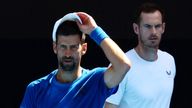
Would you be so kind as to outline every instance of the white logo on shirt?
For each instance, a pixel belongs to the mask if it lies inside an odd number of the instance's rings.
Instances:
[[[167,75],[171,75],[171,71],[166,71]]]

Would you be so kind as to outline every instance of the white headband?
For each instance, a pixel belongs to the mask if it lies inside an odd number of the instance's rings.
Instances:
[[[79,16],[75,13],[71,13],[67,14],[60,19],[56,21],[56,24],[55,22],[52,34],[52,38],[55,43],[56,40],[56,32],[60,24],[61,24],[65,21],[69,20],[70,21],[79,21],[82,25],[82,22]]]

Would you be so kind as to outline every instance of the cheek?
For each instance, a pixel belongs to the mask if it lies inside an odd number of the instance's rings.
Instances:
[[[139,32],[139,34],[140,38],[144,39],[148,37],[150,34],[148,31],[143,31],[145,30]]]
[[[81,53],[79,52],[75,52],[77,53],[72,54],[73,58],[77,60],[79,60],[81,57]]]
[[[57,54],[57,58],[60,59],[65,55],[63,54],[62,53],[58,51]]]
[[[57,50],[57,55],[60,57],[64,55],[64,52]]]
[[[144,36],[149,32],[147,30],[143,29],[139,29],[138,35],[143,36]]]
[[[165,32],[162,30],[161,29],[158,33],[159,36],[160,34],[160,36]]]

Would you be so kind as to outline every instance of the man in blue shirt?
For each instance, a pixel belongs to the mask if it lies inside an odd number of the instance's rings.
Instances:
[[[57,56],[58,62],[58,68],[46,76],[31,82],[27,87],[24,97],[20,106],[20,108],[102,108],[106,98],[108,97],[117,91],[118,85],[124,77],[126,73],[130,68],[130,62],[124,53],[114,41],[98,26],[95,21],[91,16],[86,13],[82,12],[78,12],[74,13],[70,13],[66,15],[55,23],[53,30],[53,48],[54,52]],[[82,54],[83,56],[86,52],[87,48],[87,43],[85,43],[85,33],[92,39],[101,47],[110,63],[113,64],[109,67],[98,67],[91,70],[87,70],[80,66]]]

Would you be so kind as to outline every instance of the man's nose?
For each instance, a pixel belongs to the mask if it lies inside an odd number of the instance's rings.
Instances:
[[[70,57],[72,54],[72,52],[70,48],[65,49],[65,53],[64,51],[66,57]]]
[[[152,27],[152,33],[155,34],[157,33],[157,31],[155,27]]]

